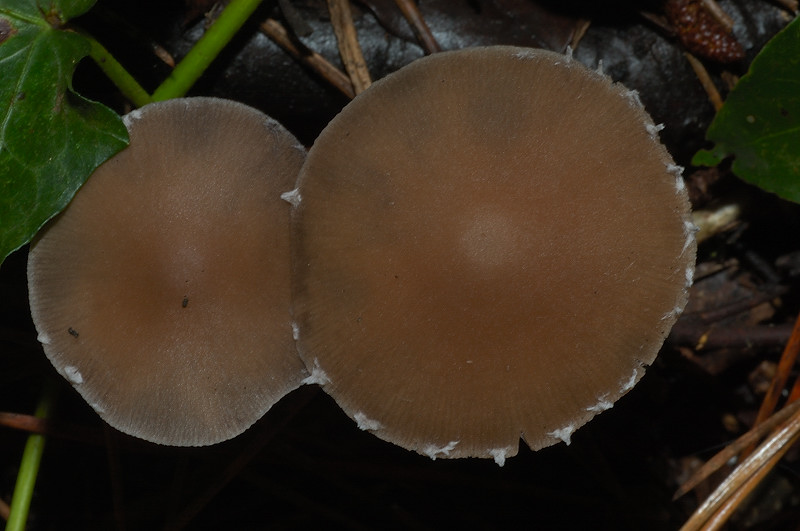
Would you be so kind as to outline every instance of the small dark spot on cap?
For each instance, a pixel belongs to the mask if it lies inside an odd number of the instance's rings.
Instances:
[[[79,333],[74,329],[71,327],[68,328],[68,333],[74,337],[77,338],[79,337]]]
[[[0,44],[4,43],[7,40],[17,33],[16,27],[14,28],[9,20],[5,18],[0,18]]]
[[[184,297],[182,301],[182,308],[186,308],[188,305],[189,301],[188,297]]]

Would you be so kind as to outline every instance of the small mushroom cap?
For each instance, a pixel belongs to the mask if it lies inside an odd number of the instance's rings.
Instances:
[[[441,53],[422,59],[379,81],[348,105],[325,129],[310,151],[297,182],[301,201],[292,213],[294,237],[293,304],[300,355],[323,387],[357,423],[385,440],[433,457],[491,457],[501,464],[517,452],[520,436],[535,450],[563,440],[633,387],[653,360],[686,301],[696,250],[681,173],[657,138],[657,129],[632,92],[561,54],[513,47],[488,47]]]
[[[290,317],[289,206],[279,195],[293,186],[306,152],[280,124],[258,111],[239,103],[211,98],[187,98],[148,105],[124,117],[131,136],[131,145],[97,169],[67,208],[40,235],[30,250],[28,269],[31,310],[44,350],[51,362],[110,425],[126,433],[160,444],[191,446],[213,444],[238,435],[260,418],[279,398],[299,386],[306,373],[294,347]]]

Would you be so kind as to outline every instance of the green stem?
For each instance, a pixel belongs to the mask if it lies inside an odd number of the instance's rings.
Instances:
[[[157,88],[153,95],[153,101],[159,101],[184,96],[206,69],[233,37],[244,23],[260,4],[261,0],[232,0],[225,8],[213,24],[174,69],[170,76]]]
[[[6,526],[6,531],[21,531],[25,529],[34,488],[45,444],[45,436],[40,434],[32,434],[28,437],[23,453],[11,504],[9,517]],[[43,393],[35,413],[36,417],[44,419],[48,417],[55,403],[58,387],[52,380],[48,379],[45,383]]]
[[[86,33],[81,34],[90,42],[90,55],[97,64],[106,75],[117,87],[125,97],[138,107],[151,103],[153,99],[111,54],[108,50],[104,47],[94,38]]]

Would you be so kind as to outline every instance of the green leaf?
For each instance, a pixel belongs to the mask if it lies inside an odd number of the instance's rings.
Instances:
[[[731,154],[735,157],[732,168],[736,175],[766,190],[792,201],[800,202],[800,18],[796,18],[769,42],[754,60],[748,73],[737,83],[707,131],[707,139],[716,143],[711,151],[698,152],[693,161],[700,165],[713,165]]]
[[[127,130],[118,115],[101,104],[87,100],[72,90],[71,81],[76,64],[89,52],[90,46],[85,38],[62,27],[67,20],[88,10],[96,0],[3,0],[0,4],[0,141],[0,263],[13,251],[30,241],[45,222],[63,209],[96,167],[128,144]]]
[[[720,158],[716,153],[704,149],[700,149],[693,157],[691,163],[695,166],[713,166],[717,165],[721,162],[724,157]]]

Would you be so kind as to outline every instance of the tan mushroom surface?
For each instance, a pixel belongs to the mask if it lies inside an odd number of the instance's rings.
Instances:
[[[306,151],[278,122],[243,104],[211,98],[187,98],[148,105],[125,116],[132,143],[96,170],[66,209],[43,230],[30,249],[28,269],[31,310],[43,349],[54,366],[110,425],[126,433],[157,443],[184,446],[210,445],[242,433],[307,375],[294,347],[290,317],[289,207],[279,196],[293,186]]]
[[[633,92],[561,54],[513,47],[488,47],[436,54],[418,61],[381,80],[349,104],[318,137],[300,173],[293,214],[293,310],[300,354],[313,376],[358,425],[381,438],[431,457],[488,457],[500,464],[517,453],[520,437],[534,450],[570,439],[573,432],[632,388],[653,360],[685,303],[693,272],[696,247],[682,174],[658,139],[658,130]]]

